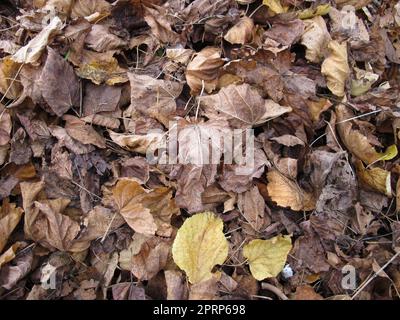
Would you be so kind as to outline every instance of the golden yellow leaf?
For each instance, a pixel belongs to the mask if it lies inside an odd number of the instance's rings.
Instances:
[[[5,95],[6,98],[11,99],[17,99],[21,93],[22,87],[19,81],[18,76],[18,72],[20,68],[21,64],[13,61],[9,56],[2,59],[0,63],[0,92]]]
[[[356,165],[357,173],[361,183],[370,188],[374,190],[382,193],[389,197],[391,197],[392,192],[391,187],[391,174],[390,172],[380,168],[365,168],[361,160],[357,160]]]
[[[325,76],[327,81],[327,85],[330,91],[337,96],[342,97],[345,95],[344,88],[345,90],[345,83],[350,73],[348,62],[347,51],[347,45],[346,41],[341,44],[335,40],[331,40],[328,45],[328,48],[330,52],[329,56],[325,59],[321,66],[321,73]]]
[[[280,14],[286,12],[287,10],[287,8],[283,7],[280,2],[280,0],[263,0],[263,4],[269,8],[272,12],[276,14]]]
[[[173,258],[178,267],[185,271],[188,277],[189,281],[193,284],[201,282],[210,279],[212,275],[211,271],[214,266],[218,264],[222,264],[226,259],[228,254],[228,242],[223,233],[223,221],[211,212],[204,212],[195,215],[187,219],[178,231],[172,247]]]
[[[257,239],[252,241],[243,247],[243,256],[248,260],[251,273],[255,279],[260,281],[266,278],[275,277],[281,272],[285,264],[288,254],[292,248],[290,236],[284,236],[280,235],[267,240]]]
[[[323,4],[318,6],[314,8],[308,8],[299,12],[297,16],[301,19],[307,19],[328,14],[331,8],[330,4]]]
[[[280,173],[276,170],[268,171],[267,177],[269,182],[267,186],[268,193],[272,201],[276,202],[278,206],[286,207],[290,207],[292,210],[297,211],[303,210],[308,211],[315,209],[315,199],[311,193],[306,192],[300,188],[297,184]]]
[[[336,114],[338,122],[337,128],[340,137],[343,143],[349,151],[362,161],[367,164],[373,163],[377,161],[383,161],[390,160],[397,156],[398,153],[396,145],[392,145],[387,148],[385,152],[377,152],[373,146],[369,143],[368,138],[359,131],[360,130],[353,129],[353,125],[350,119],[354,117],[353,113],[344,105],[341,104],[336,107]]]

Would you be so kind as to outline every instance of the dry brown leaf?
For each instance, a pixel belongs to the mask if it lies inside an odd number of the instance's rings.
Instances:
[[[151,279],[161,270],[166,266],[167,260],[170,250],[170,244],[164,239],[156,237],[152,237],[147,239],[141,244],[138,252],[136,252],[135,248],[130,246],[128,249],[121,251],[119,260],[121,268],[129,271],[140,280],[147,280]]]
[[[377,167],[371,168],[365,168],[361,160],[357,160],[356,165],[358,177],[363,185],[374,190],[382,193],[389,197],[393,196],[392,195],[391,182],[391,172]]]
[[[113,141],[120,146],[128,149],[128,150],[137,152],[143,154],[149,153],[154,154],[154,151],[160,147],[164,137],[166,136],[161,133],[151,133],[144,135],[127,134],[122,134],[116,133],[112,131],[109,131],[110,136]]]
[[[134,73],[128,73],[131,87],[131,104],[134,109],[161,122],[164,126],[168,128],[169,122],[176,114],[176,104],[175,100],[181,93],[183,85],[177,82],[156,79],[146,75],[141,75]]]
[[[78,118],[70,115],[65,115],[62,119],[66,121],[65,128],[67,132],[71,137],[80,142],[84,144],[91,144],[96,146],[100,148],[106,148],[106,143],[104,137],[99,134],[92,126],[85,124],[85,122]]]
[[[238,195],[238,207],[244,218],[251,226],[255,230],[258,232],[262,231],[262,229],[265,225],[266,220],[265,217],[265,202],[259,191],[257,186],[253,186],[248,192],[242,193]]]
[[[170,224],[171,216],[179,211],[172,196],[172,192],[167,188],[157,188],[153,190],[147,190],[141,187],[140,184],[132,179],[120,179],[112,190],[113,198],[118,208],[119,212],[123,217],[131,228],[137,232],[148,235],[153,235],[157,232],[158,235],[169,237],[172,231]]]
[[[115,35],[109,32],[108,27],[104,25],[98,24],[94,24],[85,39],[85,43],[87,47],[97,52],[105,52],[111,50],[117,50],[127,45],[127,42],[121,39]]]
[[[40,77],[38,81],[38,85],[44,98],[56,115],[61,116],[68,111],[71,106],[79,106],[80,95],[78,79],[71,65],[65,60],[54,50],[48,47],[48,56]]]
[[[213,91],[216,87],[218,83],[219,69],[224,63],[223,59],[221,59],[221,53],[219,48],[213,47],[206,47],[196,54],[194,58],[188,64],[185,72],[187,83],[189,86],[193,95],[197,95],[203,90],[209,93]]]
[[[171,25],[167,18],[168,17],[165,9],[157,6],[153,6],[153,8],[145,7],[144,19],[151,29],[151,31],[158,40],[162,43],[169,44],[173,44],[177,43],[180,39],[180,35],[171,29]]]
[[[19,222],[22,216],[23,210],[22,208],[16,207],[15,203],[9,204],[8,199],[4,199],[2,205],[0,209],[0,254],[4,248],[7,243],[9,237]]]
[[[229,29],[227,33],[225,34],[224,39],[232,44],[241,44],[250,43],[252,40],[253,36],[254,24],[252,19],[248,17],[245,16],[239,20],[239,22]]]
[[[203,106],[205,114],[208,118],[218,120],[227,120],[233,128],[250,128],[264,123],[272,119],[280,116],[288,112],[293,111],[291,107],[282,106],[269,99],[265,100],[259,95],[257,91],[248,84],[243,84],[239,85],[230,85],[221,89],[217,94],[201,97],[200,100]]]
[[[393,158],[397,155],[397,150],[396,146],[388,147],[386,151],[382,153],[376,151],[372,144],[369,142],[368,137],[364,135],[358,130],[353,128],[353,123],[350,119],[354,117],[353,113],[345,106],[341,104],[336,107],[336,114],[338,123],[337,126],[339,135],[343,143],[349,151],[366,164],[370,164],[380,160],[389,160]]]
[[[321,66],[321,73],[325,76],[327,81],[327,85],[331,92],[337,96],[342,97],[345,95],[345,84],[350,74],[350,69],[348,64],[347,49],[347,42],[340,43],[335,40],[331,40],[328,45],[330,53],[324,61]]]
[[[298,184],[294,182],[288,178],[284,176],[276,170],[268,171],[267,176],[269,182],[267,186],[269,197],[270,195],[271,200],[277,203],[277,205],[284,207],[289,207],[295,211],[302,211],[300,210],[309,211],[315,209],[316,200],[313,195],[301,189]]]

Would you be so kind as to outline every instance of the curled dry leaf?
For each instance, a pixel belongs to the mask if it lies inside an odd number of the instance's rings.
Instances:
[[[241,18],[237,24],[236,24],[231,28],[230,28],[224,37],[224,39],[232,44],[241,44],[250,43],[252,40],[253,36],[254,24],[252,19],[246,16],[246,17]]]
[[[219,68],[223,66],[224,62],[221,58],[221,53],[219,48],[211,47],[206,47],[196,54],[194,58],[191,60],[187,66],[185,75],[186,75],[187,84],[189,85],[192,94],[195,95],[199,94],[203,89],[207,92],[212,92],[216,87],[218,83]]]
[[[312,19],[305,20],[306,27],[301,39],[301,43],[306,47],[306,59],[311,62],[315,63],[319,63],[324,56],[327,49],[328,43],[330,42],[331,38],[326,25],[325,21],[320,15]]]
[[[244,218],[251,226],[254,230],[258,231],[262,231],[262,228],[265,227],[265,204],[264,199],[261,195],[257,186],[253,186],[250,190],[244,193],[238,195],[238,207]]]
[[[383,169],[375,167],[376,168],[365,168],[361,160],[357,160],[356,163],[357,173],[361,183],[367,187],[384,194],[389,197],[393,196],[392,195],[391,182],[391,173]]]
[[[85,44],[91,49],[97,52],[105,52],[111,50],[117,50],[122,47],[127,45],[127,42],[126,42],[115,35],[109,32],[108,28],[105,25],[96,24],[92,26],[91,30],[88,34],[85,39]]]
[[[128,150],[137,152],[143,154],[149,153],[154,154],[154,151],[161,146],[161,142],[163,141],[164,135],[161,133],[150,133],[145,135],[141,135],[129,134],[128,135],[116,133],[112,131],[108,131],[112,140],[120,146],[128,149]]]
[[[140,280],[147,280],[151,279],[161,270],[166,266],[168,257],[170,250],[170,244],[162,238],[152,237],[144,240],[140,245],[138,252],[136,252],[137,248],[134,248],[134,241],[132,242],[133,248],[131,245],[128,249],[121,251],[119,260],[121,268],[129,271]]]
[[[7,242],[9,237],[19,222],[22,216],[23,211],[22,208],[17,207],[15,203],[9,203],[7,199],[4,199],[2,205],[0,209],[0,253],[2,252]]]
[[[210,279],[212,275],[211,271],[215,265],[222,264],[228,256],[228,243],[223,233],[223,221],[210,212],[203,212],[186,219],[184,223],[178,231],[172,247],[173,258],[178,267],[185,271],[190,282],[194,284]]]
[[[372,144],[369,142],[368,137],[364,135],[358,130],[353,128],[353,123],[350,119],[354,117],[353,113],[345,106],[341,104],[336,107],[336,114],[338,122],[337,126],[340,137],[343,143],[349,151],[366,164],[370,164],[380,160],[389,160],[394,158],[397,154],[397,148],[395,144],[387,148],[385,152],[381,153],[376,151]]]
[[[158,235],[169,237],[172,231],[170,224],[171,216],[179,211],[175,204],[175,200],[172,197],[172,192],[166,187],[157,188],[153,190],[147,190],[141,187],[139,183],[130,179],[120,179],[112,190],[113,198],[118,208],[119,212],[131,228],[137,232],[148,235],[153,235],[157,232]]]
[[[255,279],[260,281],[267,278],[276,277],[282,270],[285,264],[288,255],[292,247],[291,242],[291,237],[280,235],[267,240],[257,239],[251,241],[243,247],[243,255],[248,261],[251,273]]]
[[[62,21],[59,17],[55,16],[45,28],[38,34],[26,45],[21,48],[12,56],[12,60],[19,63],[37,63],[43,51],[46,47],[55,34],[62,29],[63,25]]]
[[[321,73],[325,76],[327,81],[327,85],[330,91],[337,96],[342,97],[345,95],[345,84],[348,77],[350,73],[350,69],[348,64],[347,49],[347,42],[340,43],[335,40],[331,40],[328,45],[329,53],[328,57],[324,60],[321,66]]]
[[[71,17],[76,18],[83,17],[90,21],[94,18],[94,20],[106,17],[110,12],[111,8],[111,4],[104,0],[78,0],[80,1],[75,1],[72,7],[71,12]]]
[[[302,211],[300,210],[309,211],[315,209],[315,205],[316,201],[313,195],[301,189],[299,185],[293,181],[283,175],[276,170],[272,170],[267,173],[268,182],[267,186],[268,194],[272,201],[276,202],[278,206],[286,207],[290,207],[293,211]]]
[[[233,128],[250,128],[264,123],[272,119],[292,111],[291,107],[282,106],[269,99],[265,100],[259,95],[257,91],[248,84],[243,84],[239,85],[230,85],[221,89],[217,94],[201,97],[200,100],[203,106],[205,114],[208,118],[218,120],[227,120]]]
[[[171,25],[167,19],[166,10],[161,7],[154,6],[153,8],[145,7],[145,12],[144,19],[150,27],[152,32],[157,39],[162,43],[175,44],[180,40],[180,36],[175,32],[171,29]]]

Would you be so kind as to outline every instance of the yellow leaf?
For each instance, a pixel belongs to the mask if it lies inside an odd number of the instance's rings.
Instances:
[[[345,95],[344,88],[345,90],[345,83],[350,73],[348,62],[347,51],[347,43],[345,42],[341,44],[335,40],[333,40],[328,43],[328,48],[330,52],[329,56],[325,59],[321,66],[321,73],[325,76],[327,81],[327,85],[330,91],[337,96],[342,97]]]
[[[391,174],[390,172],[380,168],[365,168],[361,160],[357,160],[356,165],[357,173],[361,183],[368,187],[373,189],[384,194],[390,198],[392,193],[391,188]]]
[[[268,193],[272,200],[272,201],[276,202],[278,206],[289,207],[293,210],[298,211],[302,210],[309,211],[315,209],[315,199],[311,193],[308,193],[301,189],[297,184],[280,173],[276,170],[268,171],[267,177],[269,182],[267,186]]]
[[[374,147],[370,144],[367,137],[362,134],[359,130],[353,129],[353,125],[350,119],[354,117],[353,113],[345,106],[341,104],[336,107],[336,114],[338,122],[337,128],[338,128],[339,135],[343,143],[349,151],[366,164],[370,164],[379,161],[383,161],[390,160],[397,156],[398,153],[396,145],[392,145],[387,148],[385,152],[381,153],[376,151]]]
[[[269,8],[273,13],[278,14],[279,14],[283,13],[287,11],[287,8],[285,8],[281,5],[280,0],[263,0],[263,4]]]
[[[228,253],[228,242],[223,233],[223,221],[211,212],[203,212],[186,219],[183,225],[178,231],[172,247],[173,258],[178,267],[185,271],[188,277],[189,281],[193,284],[201,282],[210,279],[212,275],[211,271],[216,264],[221,264],[226,260]]]
[[[323,5],[319,5],[315,8],[308,8],[304,10],[299,12],[298,17],[301,19],[307,19],[312,18],[316,16],[320,16],[328,14],[331,8],[330,4],[321,4]]]
[[[288,254],[292,248],[290,236],[284,236],[280,235],[268,240],[255,239],[243,247],[243,256],[248,260],[251,273],[255,279],[260,281],[266,278],[275,277],[281,272],[285,264]]]
[[[19,81],[18,77],[20,69],[21,64],[15,62],[8,56],[3,59],[0,63],[0,92],[5,95],[6,98],[11,99],[17,99],[21,93],[22,87]]]

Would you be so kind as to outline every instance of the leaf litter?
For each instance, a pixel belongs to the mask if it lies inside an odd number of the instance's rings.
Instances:
[[[147,299],[290,299],[297,300],[400,299],[400,161],[398,150],[400,135],[400,5],[399,1],[253,0],[184,0],[113,1],[75,0],[8,1],[0,4],[0,201],[0,299],[142,300]],[[231,150],[234,160],[228,161],[226,133],[241,132],[251,129],[254,135]],[[250,144],[254,149],[251,168],[236,158]],[[354,286],[343,286],[344,270],[355,269]],[[173,150],[179,151],[179,161],[173,161]],[[204,136],[213,146],[204,143]]]

